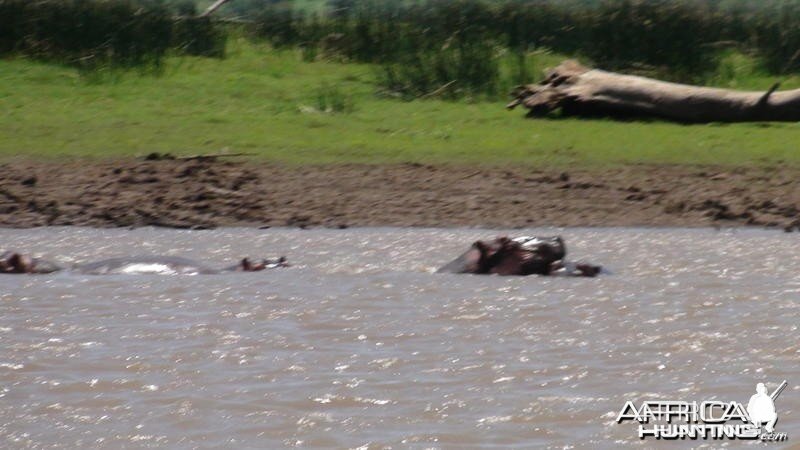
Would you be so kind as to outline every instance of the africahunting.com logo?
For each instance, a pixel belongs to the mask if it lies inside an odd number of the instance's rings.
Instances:
[[[739,402],[705,401],[701,402],[671,401],[644,401],[637,408],[633,401],[627,401],[617,416],[617,423],[635,421],[639,423],[638,434],[640,439],[654,438],[671,440],[678,439],[743,439],[768,441],[768,442],[788,440],[788,434],[775,432],[775,426],[778,420],[778,415],[775,408],[775,401],[788,384],[785,380],[769,395],[766,387],[762,382],[757,384],[755,394],[751,396],[746,408]]]

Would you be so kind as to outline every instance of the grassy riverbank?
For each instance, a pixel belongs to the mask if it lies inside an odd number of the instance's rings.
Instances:
[[[525,120],[520,111],[506,112],[502,102],[403,101],[381,94],[375,82],[378,70],[371,65],[324,62],[304,62],[297,51],[275,51],[239,39],[230,41],[227,60],[186,57],[170,58],[162,76],[101,72],[88,78],[73,69],[21,59],[0,60],[0,157],[58,158],[68,156],[104,158],[142,155],[154,151],[181,154],[213,153],[221,150],[252,153],[261,159],[292,164],[325,163],[385,163],[408,162],[500,165],[511,164],[590,167],[630,163],[656,163],[746,165],[784,163],[797,165],[800,158],[793,145],[800,137],[799,124],[719,124],[686,126],[664,123],[626,123],[601,120]],[[709,83],[746,89],[767,89],[776,78],[756,73],[744,57],[732,55]],[[531,66],[537,69],[560,62],[561,56],[542,53],[530,56]],[[783,88],[800,86],[797,76],[784,80]]]

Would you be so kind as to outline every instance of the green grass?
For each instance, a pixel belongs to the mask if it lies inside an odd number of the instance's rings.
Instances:
[[[377,95],[374,66],[320,62],[307,63],[294,51],[278,52],[234,39],[227,59],[173,58],[160,78],[132,73],[103,74],[87,80],[72,69],[20,59],[0,60],[0,158],[19,156],[39,158],[135,156],[155,151],[177,154],[215,153],[221,151],[256,153],[260,158],[292,164],[325,163],[383,163],[406,162],[500,165],[575,166],[601,166],[629,163],[757,165],[782,163],[796,165],[800,162],[795,142],[800,141],[800,123],[719,124],[686,126],[659,122],[626,123],[603,120],[527,120],[521,111],[505,112],[502,102],[448,102],[432,100],[406,102]],[[727,69],[711,82],[746,89],[767,89],[776,79],[761,74],[732,56]],[[533,55],[533,65],[551,64],[561,58],[553,55]],[[800,86],[800,79],[793,77],[783,83],[784,88]],[[332,92],[326,101],[320,101],[322,91]],[[320,108],[327,103],[346,107]]]

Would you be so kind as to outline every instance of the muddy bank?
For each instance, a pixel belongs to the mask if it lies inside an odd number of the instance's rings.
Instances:
[[[765,226],[791,229],[800,226],[800,170],[789,168],[739,168],[633,165],[609,169],[557,171],[528,168],[491,168],[432,166],[416,164],[373,166],[360,165],[291,167],[261,162],[218,159],[180,160],[173,159],[107,161],[32,162],[17,161],[0,164],[0,226],[23,227],[54,225],[73,225],[107,227],[152,226],[203,228],[222,226],[312,226],[335,227],[360,226],[432,226],[517,227],[544,226]]]

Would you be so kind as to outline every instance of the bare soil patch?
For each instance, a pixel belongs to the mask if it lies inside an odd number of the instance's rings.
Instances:
[[[159,226],[185,228],[208,228],[222,226],[258,226],[341,227],[356,226],[495,227],[504,228],[546,226],[761,226],[793,229],[800,226],[800,169],[786,167],[752,168],[646,165],[571,170],[567,171],[521,167],[496,168],[410,164],[394,165],[354,165],[290,166],[247,160],[205,159],[201,160],[156,159],[151,160],[77,161],[47,162],[13,161],[0,164],[0,226],[15,227],[70,225],[105,227]]]

